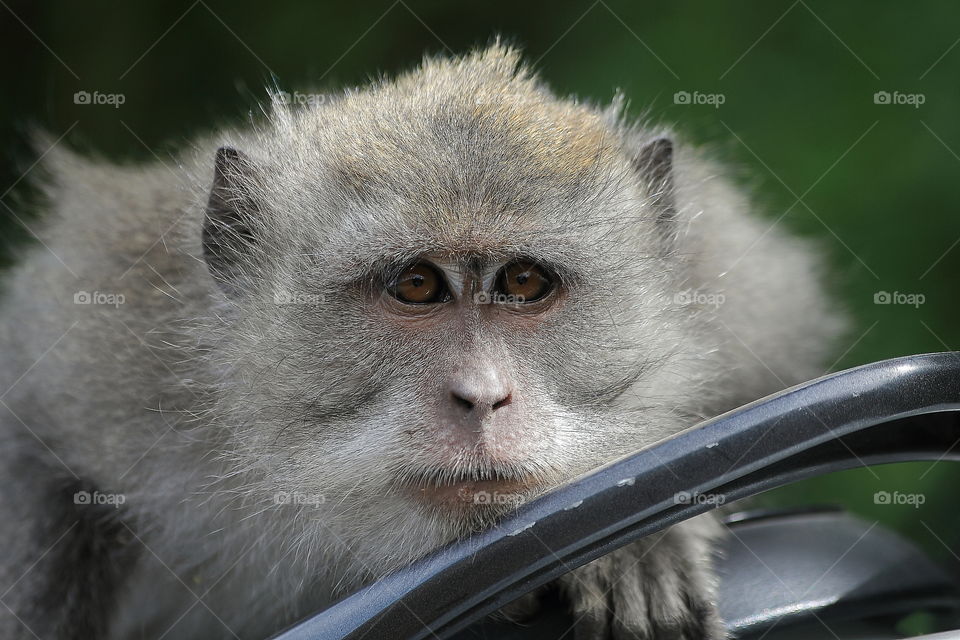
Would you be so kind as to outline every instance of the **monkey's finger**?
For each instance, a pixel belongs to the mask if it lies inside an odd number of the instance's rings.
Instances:
[[[602,572],[594,572],[595,567],[591,567],[580,575],[571,574],[562,579],[563,590],[569,602],[574,620],[573,629],[574,640],[611,640],[612,605],[609,586]]]
[[[611,622],[612,614],[608,606],[602,606],[583,611],[573,611],[577,617],[573,627],[573,632],[574,640],[612,640],[610,620]]]
[[[646,640],[655,638],[649,615],[649,609],[646,599],[642,582],[643,573],[639,566],[635,566],[617,580],[611,593],[611,602],[613,613],[611,624],[611,637],[615,640]]]

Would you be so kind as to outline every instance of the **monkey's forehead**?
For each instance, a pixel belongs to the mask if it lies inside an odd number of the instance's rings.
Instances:
[[[572,229],[585,243],[593,243],[630,217],[640,215],[644,197],[638,179],[615,140],[596,114],[579,112],[573,107],[557,107],[547,102],[491,107],[460,102],[431,103],[427,115],[417,106],[405,114],[395,108],[386,113],[369,113],[369,126],[348,125],[311,154],[317,164],[286,165],[291,179],[278,182],[283,187],[301,180],[302,192],[316,195],[317,206],[304,211],[292,196],[287,210],[299,215],[321,214],[328,225],[351,227],[360,235],[390,247],[410,243],[424,251],[443,251],[479,259],[492,255],[530,254],[535,245],[558,246],[570,238]]]
[[[360,213],[338,225],[323,225],[316,234],[300,234],[307,243],[301,251],[317,256],[323,263],[328,277],[345,281],[376,275],[389,280],[412,262],[423,260],[446,266],[465,276],[486,276],[508,262],[517,259],[529,260],[546,267],[566,282],[587,281],[613,268],[622,276],[645,264],[643,256],[657,256],[654,216],[646,224],[628,216],[612,216],[608,221],[586,224],[573,221],[573,216],[559,211],[551,221],[546,216],[528,219],[521,215],[491,216],[465,210],[434,214],[426,211],[407,215],[388,212]]]
[[[364,237],[391,247],[411,241],[424,251],[437,250],[481,257],[495,253],[526,253],[533,244],[558,245],[573,235],[587,243],[596,243],[612,224],[638,213],[635,206],[644,195],[631,164],[622,126],[615,114],[555,96],[527,70],[519,66],[516,52],[500,46],[462,58],[432,60],[414,72],[297,112],[281,104],[275,123],[275,139],[267,150],[284,179],[272,182],[277,191],[272,199],[295,216],[320,215],[322,224],[352,228],[351,241]]]
[[[591,179],[597,182],[626,163],[621,140],[594,113],[571,106],[556,105],[545,101],[490,104],[455,99],[441,104],[431,100],[428,109],[414,103],[400,108],[393,104],[386,112],[359,113],[321,130],[303,132],[301,144],[314,146],[325,173],[362,195],[379,191],[407,193],[414,188],[483,192],[489,197],[498,190],[527,186],[541,190],[583,186]]]
[[[278,140],[273,150],[304,176],[311,176],[312,165],[361,195],[397,192],[410,196],[415,191],[472,193],[487,199],[508,196],[524,199],[524,187],[544,192],[586,187],[590,178],[599,183],[627,162],[618,118],[613,114],[570,100],[557,98],[526,69],[519,65],[519,55],[508,47],[497,46],[462,58],[428,60],[422,67],[395,80],[382,82],[291,114],[287,105],[277,105],[276,125]]]
[[[399,132],[401,137],[419,138],[418,143],[424,146],[456,147],[479,154],[524,153],[524,161],[561,174],[576,171],[599,162],[612,147],[609,123],[597,110],[573,100],[557,98],[521,61],[517,50],[499,44],[463,57],[427,59],[421,67],[392,81],[383,81],[363,91],[349,93],[343,101],[331,105],[332,110],[341,109],[349,116],[340,123],[362,122],[360,129],[368,142],[380,143],[384,152],[392,151],[393,134]]]

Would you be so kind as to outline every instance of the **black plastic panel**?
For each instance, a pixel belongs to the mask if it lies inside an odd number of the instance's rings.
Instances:
[[[444,638],[533,589],[575,568],[633,541],[712,508],[712,501],[677,504],[674,497],[678,492],[724,494],[727,502],[810,476],[868,464],[958,457],[960,451],[952,446],[960,436],[960,354],[944,353],[893,359],[826,376],[750,404],[713,419],[657,445],[600,468],[537,499],[493,529],[444,548],[346,598],[329,609],[277,636],[278,640]]]

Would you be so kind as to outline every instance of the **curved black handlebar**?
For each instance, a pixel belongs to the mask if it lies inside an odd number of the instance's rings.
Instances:
[[[911,356],[883,361],[819,378],[721,415],[669,439],[596,470],[538,498],[490,530],[448,546],[367,587],[277,636],[275,640],[444,638],[541,585],[633,541],[713,508],[719,500],[676,500],[677,493],[723,495],[728,502],[810,476],[863,465],[959,457],[960,411],[960,356],[959,352]]]

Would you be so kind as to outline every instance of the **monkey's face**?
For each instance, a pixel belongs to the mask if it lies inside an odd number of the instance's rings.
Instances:
[[[558,478],[562,472],[554,450],[560,442],[557,419],[564,408],[553,402],[535,371],[533,350],[544,348],[536,339],[561,313],[567,293],[562,276],[555,269],[524,256],[486,260],[428,254],[388,275],[382,293],[369,311],[394,337],[399,360],[408,363],[409,384],[398,385],[414,401],[409,405],[398,398],[407,423],[398,436],[404,455],[395,462],[390,485],[402,494],[427,505],[469,517],[471,511],[496,511],[519,504],[529,493]]]
[[[617,147],[585,154],[582,140],[574,140],[565,160],[544,153],[539,138],[507,135],[501,146],[490,142],[500,129],[461,131],[477,143],[453,149],[431,132],[385,151],[383,140],[365,140],[360,146],[379,149],[379,163],[358,168],[330,151],[250,169],[226,167],[220,181],[252,170],[273,178],[256,180],[255,221],[226,239],[243,241],[252,258],[214,274],[240,284],[230,342],[234,380],[237,442],[246,468],[262,470],[266,491],[324,496],[325,528],[342,522],[342,536],[367,535],[368,541],[407,537],[411,555],[484,525],[548,488],[677,430],[677,398],[690,395],[675,359],[690,331],[674,299],[676,271],[646,187],[628,155]],[[242,201],[235,193],[209,209]],[[305,185],[303,175],[322,177]],[[412,156],[408,147],[425,147]],[[551,143],[563,153],[562,140]]]
[[[674,344],[663,265],[649,239],[619,223],[596,223],[579,233],[566,233],[574,221],[555,221],[532,210],[498,217],[465,214],[425,232],[414,215],[406,213],[366,219],[361,249],[351,234],[306,239],[294,246],[275,238],[279,258],[265,268],[256,293],[242,297],[236,333],[240,340],[245,440],[254,465],[267,465],[273,493],[319,495],[345,518],[361,517],[387,528],[417,520],[441,538],[474,530],[557,484],[654,439],[674,426],[668,405],[658,403],[675,391],[664,386],[660,372]]]

